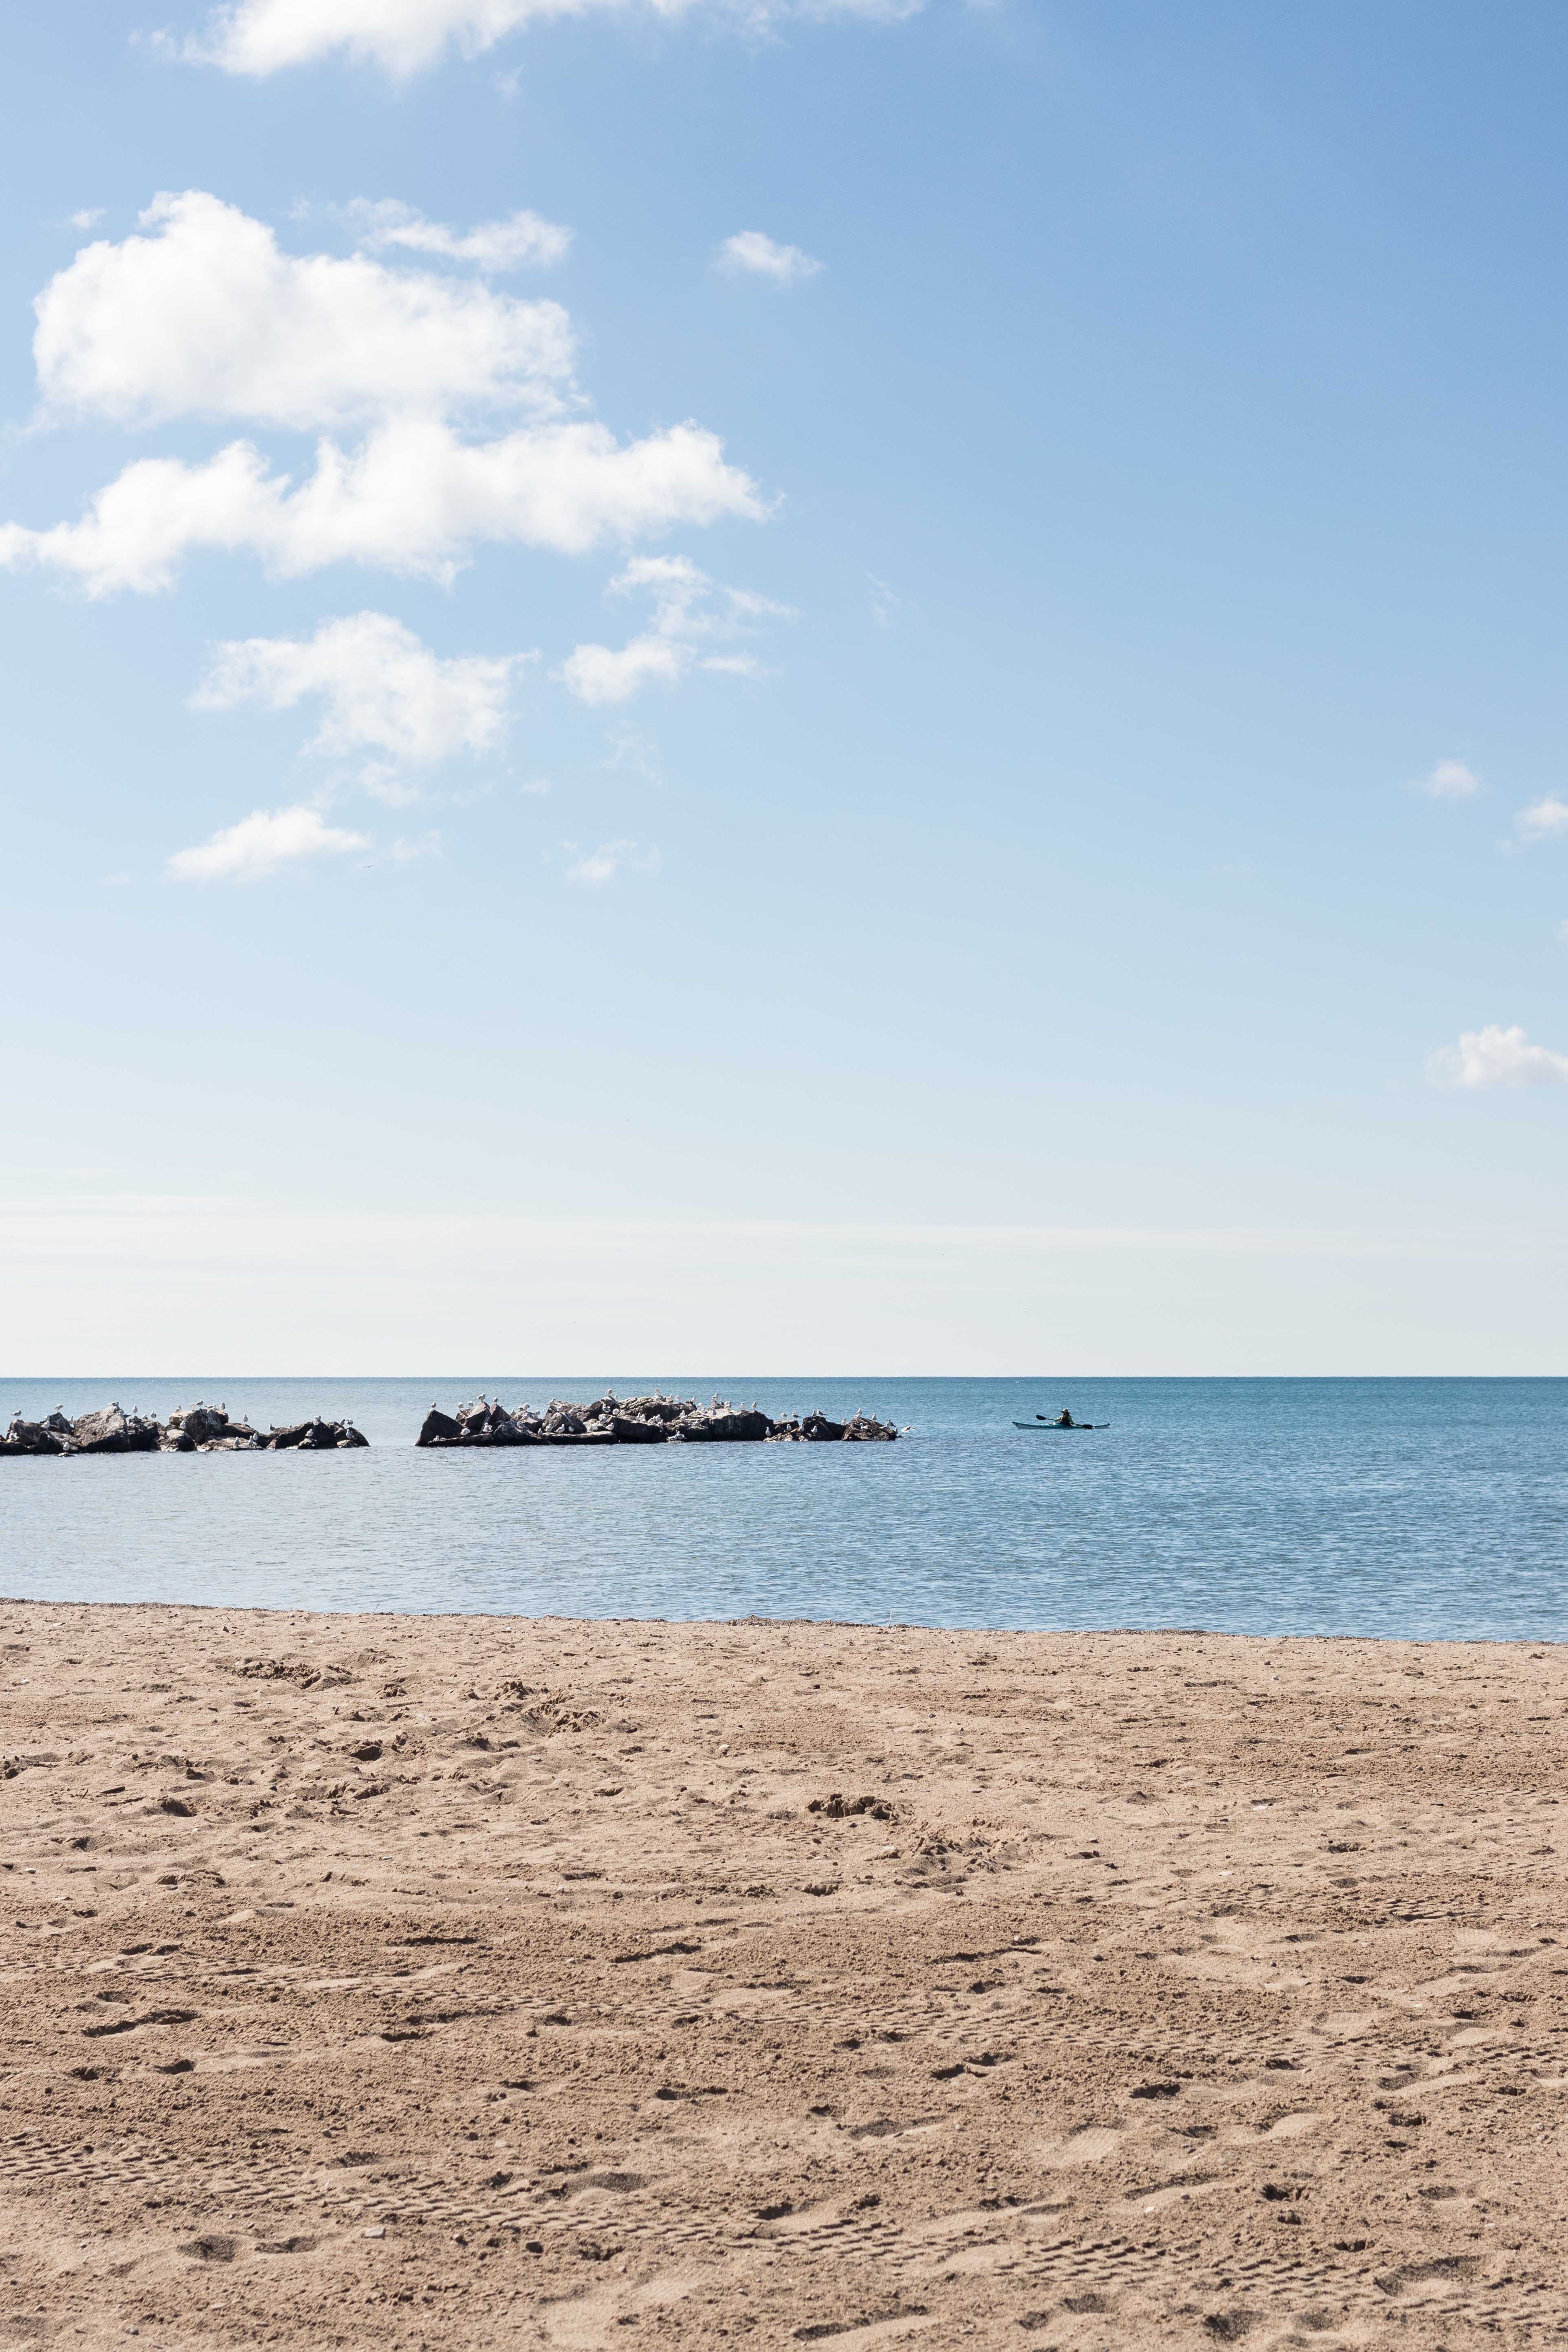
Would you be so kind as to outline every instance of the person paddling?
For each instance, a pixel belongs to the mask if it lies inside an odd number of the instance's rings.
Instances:
[[[1064,1408],[1058,1415],[1055,1425],[1060,1428],[1070,1429],[1078,1426],[1073,1418],[1068,1409]]]

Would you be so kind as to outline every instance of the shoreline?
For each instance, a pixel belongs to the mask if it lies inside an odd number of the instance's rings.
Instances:
[[[1557,2140],[1568,2008],[1568,1841],[1557,1851],[1568,1696],[1552,1643],[1116,1630],[1071,1634],[752,1618],[717,1622],[240,1610],[215,1603],[0,1601],[1,1959],[14,2024],[0,2070],[0,2173],[13,2221],[4,2293],[27,2335],[206,2347],[255,2340],[384,2346],[661,2344],[1016,2341],[1059,2347],[1301,2343],[1531,2344],[1568,2321],[1559,2249],[1568,2174]]]
[[[735,1617],[590,1616],[453,1609],[300,1609],[294,1604],[97,1598],[88,1600],[0,1594],[0,1609],[41,1610],[132,1611],[179,1615],[305,1619],[332,1624],[356,1621],[492,1628],[500,1624],[630,1631],[647,1626],[673,1633],[724,1633],[742,1629],[817,1630],[984,1640],[1062,1642],[1199,1640],[1255,1645],[1358,1644],[1375,1650],[1390,1648],[1568,1651],[1568,1640],[1555,1635],[1413,1634],[1321,1631],[1241,1632],[1216,1627],[1117,1624],[1093,1627],[996,1626],[983,1623],[941,1624],[930,1621],[775,1616],[756,1612]]]

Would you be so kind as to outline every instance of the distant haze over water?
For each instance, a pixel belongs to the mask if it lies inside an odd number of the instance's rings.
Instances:
[[[992,1628],[1201,1627],[1242,1633],[1568,1639],[1568,1380],[832,1380],[623,1374],[395,1379],[10,1380],[0,1384],[0,1412],[76,1413],[109,1401],[161,1415],[200,1396],[265,1427],[316,1412],[356,1419],[373,1446],[357,1454],[100,1457],[0,1463],[0,1591],[16,1598],[607,1617],[723,1618],[751,1614]],[[589,1399],[609,1387],[625,1395],[653,1389],[788,1410],[870,1411],[910,1429],[894,1446],[719,1444],[430,1454],[413,1444],[431,1401]],[[1011,1424],[1061,1407],[1111,1427],[1082,1435],[1030,1434]]]

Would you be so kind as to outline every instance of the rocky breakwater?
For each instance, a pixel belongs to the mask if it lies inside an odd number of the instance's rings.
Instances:
[[[738,1407],[714,1397],[708,1405],[656,1393],[621,1401],[610,1392],[590,1402],[568,1403],[553,1401],[542,1411],[526,1404],[512,1408],[482,1398],[448,1414],[433,1404],[416,1442],[421,1447],[520,1446],[543,1444],[606,1445],[610,1444],[722,1442],[892,1442],[900,1434],[896,1426],[858,1412],[847,1423],[836,1423],[818,1412],[774,1422],[756,1406]]]
[[[167,1423],[123,1411],[117,1403],[70,1421],[58,1409],[41,1422],[29,1422],[16,1413],[0,1444],[0,1456],[38,1456],[90,1454],[228,1452],[270,1450],[339,1450],[366,1446],[369,1441],[348,1422],[313,1419],[261,1433],[242,1420],[231,1420],[225,1408],[198,1403],[170,1415]]]

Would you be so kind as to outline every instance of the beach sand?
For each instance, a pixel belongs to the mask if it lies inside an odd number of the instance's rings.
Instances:
[[[0,2064],[0,2344],[536,2347],[1015,2344],[1023,2347],[1537,2344],[1568,2327],[1564,2263],[1568,1825],[1558,1822],[1568,1721],[1565,1654],[1543,1647],[1132,1635],[1006,1635],[789,1623],[688,1626],[0,1603],[0,1948],[7,2031]]]

